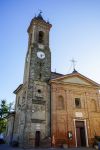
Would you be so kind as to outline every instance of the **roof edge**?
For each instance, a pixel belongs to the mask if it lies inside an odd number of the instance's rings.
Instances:
[[[95,85],[96,86],[100,87],[100,84],[87,77],[83,75],[78,72],[72,72],[72,73],[64,75],[65,76],[58,77],[54,79],[50,79],[52,80],[49,82],[53,82],[58,80],[63,79],[67,77],[76,76],[81,76],[79,77],[83,78],[89,82]]]
[[[13,93],[15,94],[19,93],[17,92],[20,91],[22,89],[23,85],[24,84],[20,84]]]

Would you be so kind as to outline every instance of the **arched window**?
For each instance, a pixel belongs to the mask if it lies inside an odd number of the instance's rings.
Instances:
[[[43,43],[44,41],[44,32],[43,31],[39,31],[38,41],[39,43]]]
[[[61,110],[64,109],[64,100],[63,96],[59,96],[58,98],[57,105],[57,109]]]
[[[96,111],[97,109],[96,102],[93,98],[91,101],[91,109],[90,107],[91,111]]]

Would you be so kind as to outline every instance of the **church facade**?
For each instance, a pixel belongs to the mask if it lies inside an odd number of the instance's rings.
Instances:
[[[52,135],[54,135],[56,140],[55,141],[56,145],[61,145],[62,143],[66,143],[66,140],[69,147],[75,146],[76,147],[81,147],[81,146],[85,147],[92,146],[95,135],[99,136],[100,134],[100,103],[99,84],[96,83],[82,75],[76,71],[74,70],[72,73],[55,79],[51,80],[51,95],[52,107],[51,105],[52,111]]]
[[[52,26],[49,22],[46,22],[43,18],[40,13],[39,15],[33,18],[29,26],[28,31],[29,38],[28,43],[28,50],[26,55],[25,64],[23,84],[19,85],[17,89],[13,92],[17,95],[16,96],[15,113],[13,113],[8,116],[7,139],[8,142],[17,141],[21,147],[26,147],[51,146],[61,146],[64,144],[68,145],[69,147],[88,146],[92,145],[93,141],[95,135],[100,135],[100,96],[99,92],[100,88],[100,85],[82,75],[75,70],[70,74],[66,75],[58,74],[60,73],[51,72],[51,51],[49,45],[49,33]]]

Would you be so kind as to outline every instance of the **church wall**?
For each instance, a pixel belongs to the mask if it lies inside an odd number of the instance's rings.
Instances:
[[[8,115],[8,120],[6,132],[6,141],[9,145],[12,140],[13,134],[14,120],[14,115],[10,115],[9,117]]]
[[[15,109],[15,113],[16,111],[15,116],[14,126],[13,137],[13,142],[14,140],[20,142],[21,137],[22,139],[22,135],[23,133],[21,131],[22,127],[24,123],[23,121],[24,117],[23,110],[22,112],[22,107],[23,93],[23,89],[21,89],[21,90],[17,92],[16,96]]]
[[[100,100],[98,90],[93,87],[81,86],[76,85],[76,86],[71,84],[69,85],[52,83],[51,93],[52,113],[52,135],[55,139],[55,144],[56,146],[62,144],[67,143],[67,145],[73,147],[77,146],[76,142],[75,123],[76,120],[80,121],[84,121],[84,123],[86,126],[86,144],[87,146],[92,144],[94,136],[96,135],[100,135],[100,127],[99,129],[100,123],[100,104],[99,106]],[[59,96],[63,96],[64,100],[64,108],[62,109],[59,108],[58,100]],[[75,98],[79,97],[81,101],[81,108],[76,108],[75,105]],[[71,131],[73,135],[73,138],[70,140],[68,140],[68,131]],[[91,104],[92,99],[93,101],[94,99],[95,103]],[[94,106],[92,105],[95,104]]]

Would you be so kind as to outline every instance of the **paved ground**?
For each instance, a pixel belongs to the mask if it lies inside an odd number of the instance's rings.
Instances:
[[[0,150],[28,150],[28,149],[14,148],[11,147],[6,144],[0,144]],[[65,150],[63,148],[44,148],[46,149],[38,148],[34,149],[36,148],[30,150]],[[66,150],[94,150],[96,149],[88,148],[67,148]]]

